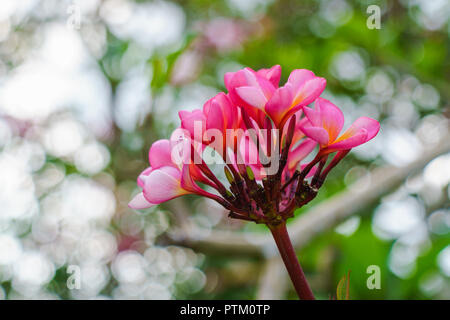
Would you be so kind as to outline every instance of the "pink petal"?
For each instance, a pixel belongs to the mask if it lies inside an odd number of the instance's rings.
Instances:
[[[224,76],[224,81],[225,87],[226,87],[229,92],[232,82],[233,77],[235,76],[236,72],[226,72]]]
[[[188,194],[189,192],[183,189],[180,184],[181,180],[181,172],[177,169],[172,167],[166,166],[154,171],[150,174],[146,180],[143,192],[145,197],[148,202],[158,204],[172,199],[185,194]]]
[[[143,188],[145,184],[145,181],[148,176],[151,172],[153,170],[152,167],[150,167],[146,169],[138,176],[137,183],[139,187]]]
[[[181,122],[184,118],[185,118],[190,116],[191,114],[191,112],[190,111],[182,110],[178,112],[178,114]]]
[[[229,92],[232,99],[233,101],[235,98],[235,93],[234,91],[237,87],[248,86],[249,84],[246,76],[244,70],[238,70],[240,71],[226,73],[224,77],[225,86]]]
[[[333,152],[339,150],[348,150],[359,145],[364,143],[367,141],[368,133],[366,129],[361,129],[359,132],[354,135],[350,136],[350,137],[339,141],[328,146],[326,149],[329,152]]]
[[[326,81],[324,78],[316,77],[316,78],[306,81],[302,88],[298,91],[294,99],[293,105],[297,105],[299,104],[304,105],[308,105],[320,96],[324,90],[326,86]]]
[[[377,135],[380,129],[380,124],[377,120],[367,117],[361,117],[356,120],[355,121],[346,132],[349,131],[355,132],[363,128],[368,131],[367,132],[367,139],[365,142],[369,141]],[[342,134],[345,135],[346,133]]]
[[[182,119],[181,120],[181,127],[189,132],[190,132],[192,138],[200,139],[205,129],[205,126],[206,118],[202,110],[198,109],[192,111],[190,115],[186,116]]]
[[[247,86],[254,87],[260,89],[267,101],[271,96],[275,90],[275,86],[266,78],[259,75],[253,70],[247,67],[242,70],[238,71],[235,77],[241,83],[235,87],[242,87]]]
[[[283,115],[283,117],[278,126],[280,128],[284,128],[285,123],[289,120],[292,115],[299,112],[299,111],[301,112],[304,107],[305,106],[299,105],[298,106],[292,107]]]
[[[307,107],[303,107],[303,109],[302,109],[305,114],[306,118],[308,119],[312,126],[315,126],[320,127],[322,123],[321,116],[319,110],[315,110],[311,108]]]
[[[223,111],[220,105],[217,101],[212,101],[209,108],[209,113],[207,114],[206,125],[206,129],[217,129],[223,132],[225,128],[224,123],[224,116]]]
[[[242,87],[236,88],[236,92],[239,97],[245,102],[251,106],[255,107],[259,109],[263,110],[265,105],[267,102],[267,100],[260,88],[255,87],[246,86]]]
[[[153,143],[149,151],[149,160],[150,164],[153,169],[157,169],[163,166],[171,165],[172,164],[170,143],[168,139],[162,139]]]
[[[289,170],[291,170],[297,167],[298,163],[301,161],[313,151],[317,144],[317,142],[311,139],[305,139],[301,144],[291,151],[289,152],[288,161],[288,166]]]
[[[224,94],[222,98],[222,95],[219,100],[221,105],[222,110],[224,115],[225,123],[226,128],[230,129],[231,128],[235,129],[239,127],[239,119],[240,113],[239,115],[240,110],[237,106],[233,104],[229,96]]]
[[[276,65],[269,69],[261,69],[257,71],[257,75],[259,75],[265,78],[271,82],[276,89],[278,87],[281,76],[281,67],[280,65]]]
[[[255,86],[253,87],[261,89],[257,79],[254,71],[248,68],[232,73],[227,73],[225,76],[225,85],[229,93],[229,97],[233,104],[236,106],[245,108],[250,117],[254,119],[259,123],[261,122],[265,115],[266,114],[259,109],[254,107],[254,105],[248,103],[241,98],[237,93],[237,88],[242,87]],[[264,92],[261,91],[263,97],[265,97]],[[273,90],[274,90],[274,86],[270,84]]]
[[[293,139],[292,140],[292,144],[290,145],[294,145],[303,138],[305,137],[304,133],[299,129],[296,129],[294,133]]]
[[[241,98],[236,90],[242,87],[251,87],[259,89],[267,101],[271,96],[275,90],[275,86],[267,79],[258,74],[250,68],[245,68],[234,73],[227,73],[225,76],[225,85],[230,95],[231,100],[236,104],[240,106],[243,106],[241,102],[247,103],[251,106],[255,105],[247,102]]]
[[[274,93],[272,97],[266,105],[265,110],[277,126],[279,125],[283,118],[286,113],[288,112],[292,102],[292,94],[290,85],[286,85],[286,86],[278,88]]]
[[[341,130],[344,124],[344,116],[341,110],[336,106],[329,101],[322,98],[318,98],[315,103],[315,109],[319,112],[321,119],[321,125],[328,133],[330,142],[335,141]]]
[[[181,168],[182,164],[190,162],[191,158],[191,145],[195,144],[195,140],[191,139],[190,135],[187,130],[180,128],[176,128],[178,129],[174,130],[170,138],[171,158],[172,162],[177,169]]]
[[[181,184],[182,188],[191,192],[196,192],[197,189],[200,189],[195,183],[193,180],[191,175],[190,174],[190,165],[188,164],[184,164],[182,168],[181,179]]]
[[[276,89],[276,87],[267,79],[263,77],[259,76],[257,78],[258,87],[260,88],[264,95],[267,101],[268,100],[272,97],[272,96]]]
[[[345,150],[350,149],[368,141],[375,137],[378,132],[379,132],[380,126],[379,122],[373,119],[366,117],[360,117],[337,139],[335,143],[334,143],[327,147],[331,150]]]
[[[138,194],[129,202],[128,206],[133,209],[139,210],[141,209],[145,209],[154,206],[155,204],[148,202],[145,198],[143,194],[143,192],[142,192]]]
[[[218,103],[221,108],[223,108],[228,104],[230,103],[228,97],[225,93],[221,92],[215,96],[207,101],[204,105],[203,108],[203,113],[208,116],[210,109],[212,101]]]
[[[313,72],[309,70],[305,69],[296,69],[291,72],[287,82],[291,84],[294,92],[296,93],[308,80],[314,79],[315,76]]]
[[[253,86],[257,87],[258,85],[258,79],[256,75],[255,71],[250,68],[247,67],[237,73],[242,72],[246,81],[246,84],[249,86]]]
[[[324,128],[320,127],[306,126],[304,126],[301,128],[305,135],[319,143],[321,145],[327,145],[329,141],[329,137],[328,133]]]

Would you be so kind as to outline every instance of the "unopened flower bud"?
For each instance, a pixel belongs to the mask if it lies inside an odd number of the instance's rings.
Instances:
[[[225,166],[224,168],[224,172],[226,177],[230,184],[232,184],[234,182],[234,178],[231,172],[228,168],[228,167]]]
[[[246,168],[247,176],[248,176],[250,180],[254,180],[255,178],[254,174],[250,166],[247,166]]]

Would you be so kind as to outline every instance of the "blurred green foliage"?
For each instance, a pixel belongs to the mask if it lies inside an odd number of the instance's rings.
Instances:
[[[179,43],[148,49],[139,46],[130,39],[119,37],[97,16],[95,22],[103,25],[106,31],[105,49],[97,58],[97,63],[110,85],[114,110],[119,85],[123,82],[127,71],[139,64],[135,56],[124,58],[132,50],[145,57],[145,75],[148,79],[148,94],[151,98],[151,110],[136,126],[135,130],[126,130],[114,123],[114,135],[105,142],[111,155],[111,161],[105,171],[115,179],[116,184],[128,192],[121,198],[128,198],[135,187],[134,179],[147,165],[147,153],[152,141],[167,137],[178,124],[176,114],[187,102],[182,99],[194,93],[196,84],[206,90],[218,91],[224,90],[223,73],[247,66],[256,69],[282,65],[282,84],[293,69],[306,68],[327,79],[327,94],[350,106],[345,111],[351,113],[366,112],[362,105],[369,101],[375,114],[382,123],[382,128],[398,124],[390,108],[399,90],[399,83],[406,77],[414,78],[420,84],[431,85],[438,94],[438,102],[430,107],[424,101],[408,96],[418,117],[411,120],[404,129],[413,134],[425,116],[448,114],[450,95],[450,24],[448,19],[437,29],[428,28],[420,18],[423,11],[414,1],[352,0],[278,0],[248,1],[256,4],[251,10],[243,9],[236,5],[237,1],[178,0],[172,2],[181,7],[186,17],[183,34]],[[383,240],[374,232],[373,216],[382,199],[359,212],[355,230],[345,235],[332,230],[320,235],[297,253],[317,298],[330,300],[335,294],[339,280],[351,270],[349,289],[350,299],[418,299],[449,298],[450,278],[437,266],[437,256],[450,244],[450,232],[429,235],[429,241],[414,261],[413,271],[401,277],[392,270],[390,259],[397,239]],[[176,288],[174,298],[211,299],[254,299],[257,294],[263,258],[217,253],[204,255],[200,266],[207,279],[203,290],[189,290],[189,284]],[[312,206],[346,189],[349,169],[356,167],[371,169],[387,163],[382,149],[374,157],[365,157],[352,152],[330,175],[314,202],[296,211],[297,216],[304,214]],[[202,214],[198,209],[200,203],[191,196],[181,199],[187,209],[184,217],[176,217],[168,204],[161,205],[173,227],[180,219],[193,219]],[[206,37],[210,21],[225,19],[235,25],[237,31],[230,36],[228,28],[214,32],[213,40],[231,37],[224,49]],[[386,89],[398,90],[383,100],[384,92],[369,92],[368,81],[380,71],[391,82]],[[47,288],[62,298],[72,298],[65,285],[66,278],[65,269],[60,267]],[[231,222],[224,216],[215,227],[248,232],[267,232],[264,226],[249,224],[243,226]],[[366,24],[368,16],[366,8],[373,4],[381,6],[381,29],[369,29]],[[367,288],[367,268],[372,264],[381,268],[381,290]],[[339,63],[343,53],[356,56],[362,69],[352,78],[345,59]],[[58,157],[48,157],[47,162],[63,166],[66,174],[78,173],[76,166]],[[418,194],[409,194],[422,204],[427,215],[440,208],[448,209],[450,205],[447,200],[434,209]],[[30,19],[26,25],[17,28],[16,32],[30,33],[41,22]],[[110,296],[118,283],[112,276],[100,294]],[[156,238],[156,246],[172,245],[173,239],[163,233]],[[183,68],[190,70],[188,79],[176,83],[173,76]],[[425,283],[431,283],[438,278],[441,288],[430,293],[423,289]],[[155,212],[151,209],[143,215],[147,226],[155,221]],[[182,56],[193,53],[196,59],[179,66]],[[108,228],[121,235],[119,226],[113,222]],[[285,297],[296,300],[295,292],[291,288]],[[7,281],[2,284],[5,292],[10,292],[11,283]],[[136,0],[140,5],[154,1]],[[12,65],[11,61],[5,59],[5,65]]]
[[[263,18],[248,23],[262,25],[262,35],[249,38],[240,48],[224,53],[216,53],[204,57],[201,74],[198,81],[224,90],[223,80],[216,76],[218,67],[225,62],[231,62],[257,69],[280,64],[283,70],[281,83],[286,81],[290,71],[297,68],[307,68],[328,79],[327,89],[336,95],[345,95],[357,100],[366,94],[364,84],[343,81],[331,73],[333,60],[340,52],[351,50],[357,51],[365,62],[367,73],[384,70],[396,77],[406,73],[432,85],[439,91],[443,100],[442,106],[447,106],[450,89],[449,80],[450,74],[449,37],[448,30],[429,31],[417,23],[410,11],[398,1],[346,1],[353,11],[344,23],[335,25],[325,21],[319,14],[320,6],[326,5],[326,1],[307,1],[281,0],[269,5]],[[438,272],[436,265],[436,256],[449,242],[449,235],[433,236],[431,249],[418,258],[415,272],[404,280],[390,272],[388,262],[393,242],[379,239],[372,231],[371,213],[377,207],[376,203],[367,208],[356,231],[349,236],[338,234],[333,230],[317,238],[299,253],[302,263],[312,280],[312,285],[316,290],[319,298],[327,299],[335,292],[338,281],[351,269],[350,299],[425,299],[431,297],[420,290],[420,285],[427,273]],[[199,1],[179,2],[187,13],[188,23],[200,19],[209,19],[222,16],[238,19],[243,18],[221,1]],[[350,155],[330,177],[317,198],[309,206],[345,189],[344,176],[349,168],[356,165],[368,166],[380,160],[365,161]],[[369,4],[379,4],[384,10],[380,30],[371,30],[366,27],[367,14],[366,9]],[[253,298],[254,291],[243,285],[238,288],[231,288],[211,296],[215,298]],[[381,266],[381,290],[369,290],[366,283],[369,274],[365,271],[369,265]],[[219,264],[227,264],[228,257],[206,257],[205,268],[217,268]],[[245,229],[263,232],[264,227],[252,225]],[[421,117],[440,110],[420,110]],[[379,119],[384,119],[388,115],[382,110]],[[313,26],[317,23],[320,30],[313,32]],[[298,214],[307,211],[306,207],[298,210]],[[290,298],[295,298],[295,294],[291,291]],[[170,66],[171,60],[167,58],[166,63]],[[201,293],[198,298],[207,297]],[[211,84],[211,79],[217,80]]]

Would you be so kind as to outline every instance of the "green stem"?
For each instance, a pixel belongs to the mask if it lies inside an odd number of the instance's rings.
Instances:
[[[303,271],[297,257],[289,237],[286,226],[286,222],[284,222],[276,226],[268,226],[271,232],[279,250],[279,251],[287,270],[295,289],[300,299],[305,300],[313,300],[315,299],[312,291],[307,281]]]

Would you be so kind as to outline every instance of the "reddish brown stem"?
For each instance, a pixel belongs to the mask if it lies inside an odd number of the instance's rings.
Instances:
[[[289,237],[286,226],[285,222],[284,222],[276,226],[268,226],[271,232],[279,250],[279,251],[287,270],[295,289],[300,299],[305,300],[313,300],[315,299],[312,291],[307,281],[303,271],[297,257]]]

